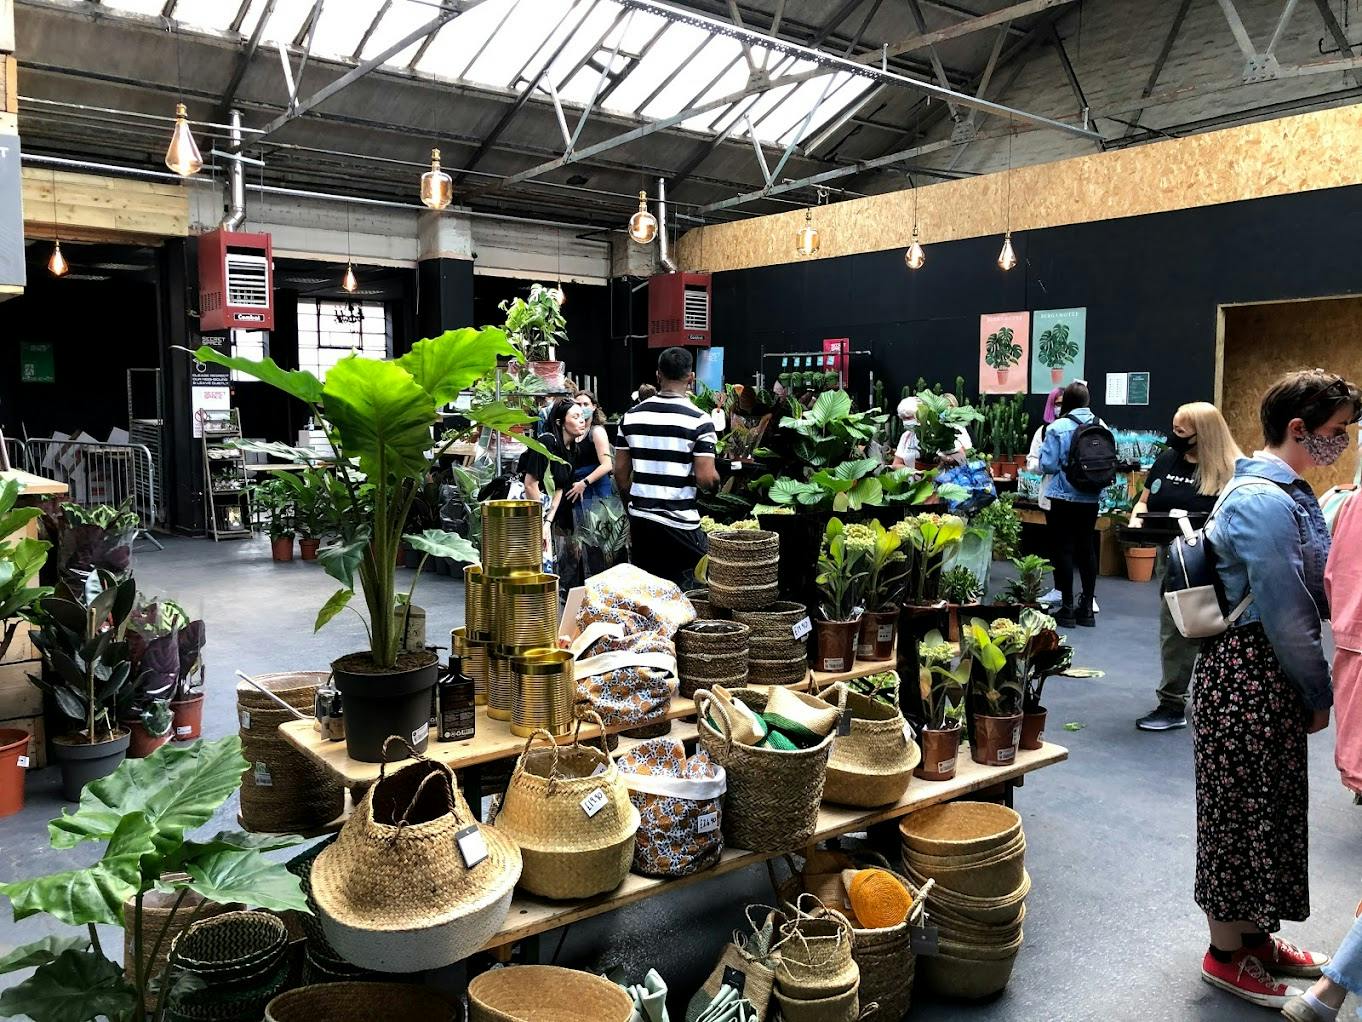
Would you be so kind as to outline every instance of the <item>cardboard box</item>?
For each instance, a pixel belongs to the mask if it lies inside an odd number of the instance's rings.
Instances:
[[[8,649],[0,659],[0,663],[6,664],[38,660],[40,655],[37,649],[33,646],[30,636],[33,627],[24,621],[20,621],[17,625],[12,641]],[[8,622],[0,622],[0,636],[4,635],[2,629],[8,626]]]
[[[29,680],[29,674],[41,674],[41,661],[0,664],[0,720],[19,717],[41,716],[43,712],[43,693]]]
[[[25,731],[30,735],[28,753],[30,769],[37,769],[47,765],[46,752],[46,737],[43,717],[39,716],[22,717],[11,719],[0,719],[0,729],[17,729]]]

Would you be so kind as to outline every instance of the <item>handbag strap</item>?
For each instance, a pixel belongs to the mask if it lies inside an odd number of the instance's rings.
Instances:
[[[652,667],[673,675],[677,673],[677,661],[674,655],[658,652],[612,651],[577,661],[574,667],[574,676],[576,680],[593,677],[630,667]]]

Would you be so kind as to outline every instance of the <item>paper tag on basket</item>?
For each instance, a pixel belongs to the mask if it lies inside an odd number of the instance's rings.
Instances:
[[[478,825],[474,824],[466,827],[456,833],[455,840],[466,867],[471,869],[479,864],[489,856],[485,840]]]
[[[427,740],[430,728],[428,719],[427,721],[414,730],[411,735],[412,743],[413,746],[418,746]]]
[[[700,834],[710,833],[718,829],[719,825],[719,814],[717,811],[700,815],[697,820],[696,831]]]
[[[939,954],[939,932],[938,927],[927,925],[909,927],[911,949],[915,954],[925,956],[935,956]]]
[[[903,726],[903,735],[906,743],[911,744],[915,741],[915,734],[911,725],[906,719]]]
[[[183,725],[176,727],[175,732],[177,738],[186,737],[192,734],[193,728],[191,725]]]
[[[589,776],[594,777],[605,773],[607,769],[607,764],[603,763],[599,763]]]
[[[807,637],[811,633],[813,628],[811,618],[807,615],[793,623],[792,630],[793,637],[797,640],[801,640]]]
[[[838,722],[837,735],[840,737],[850,736],[852,728],[852,712],[850,708],[844,708],[841,713]]]
[[[733,471],[737,471],[741,470],[743,462],[739,461],[731,461],[730,466]]]
[[[251,718],[250,711],[245,708],[238,708],[238,716],[240,728],[248,731],[251,727]]]
[[[732,988],[737,995],[741,996],[745,989],[746,974],[730,966],[725,966],[722,985]]]
[[[20,755],[17,759],[17,766],[22,769],[26,769],[29,767],[30,763],[29,757],[25,755]]]
[[[603,788],[597,788],[581,801],[580,806],[589,819],[593,817],[608,803],[608,798]]]
[[[258,787],[273,787],[272,776],[268,764],[264,762],[256,762],[254,765],[254,784]]]

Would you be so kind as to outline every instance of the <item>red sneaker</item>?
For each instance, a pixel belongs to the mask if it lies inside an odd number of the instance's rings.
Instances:
[[[1330,962],[1330,956],[1304,950],[1275,936],[1270,936],[1267,944],[1251,949],[1250,953],[1257,957],[1271,973],[1293,977],[1316,978],[1321,976],[1322,967]]]
[[[1207,982],[1249,1002],[1264,1007],[1281,1009],[1294,997],[1299,996],[1302,991],[1275,980],[1267,971],[1260,960],[1252,954],[1238,953],[1230,963],[1219,962],[1208,951],[1204,957],[1202,967],[1202,978]]]

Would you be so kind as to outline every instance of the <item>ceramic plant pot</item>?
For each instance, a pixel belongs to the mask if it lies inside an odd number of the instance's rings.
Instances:
[[[828,673],[842,673],[852,670],[855,663],[857,642],[862,622],[858,619],[850,621],[816,621],[817,653],[814,670]]]
[[[973,737],[970,748],[972,759],[977,763],[988,766],[1009,766],[1015,761],[1020,740],[1023,720],[1022,713],[1004,717],[975,715]]]
[[[867,611],[862,615],[856,649],[856,660],[863,662],[889,661],[893,658],[899,611],[895,609],[881,611]]]
[[[1158,548],[1150,546],[1126,547],[1124,554],[1128,579],[1134,582],[1146,583],[1152,580]]]
[[[1046,709],[1042,706],[1038,711],[1024,713],[1019,749],[1024,750],[1039,750],[1043,744],[1043,736],[1047,715]]]
[[[271,538],[271,545],[272,559],[277,562],[289,562],[293,560],[294,542],[293,536]]]

